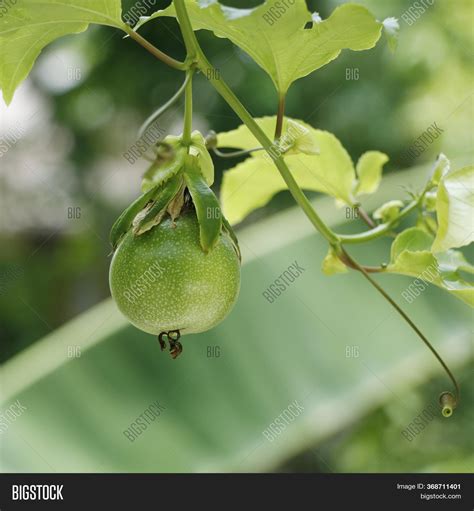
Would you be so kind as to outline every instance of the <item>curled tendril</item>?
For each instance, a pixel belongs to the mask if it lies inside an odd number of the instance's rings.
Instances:
[[[426,337],[402,309],[369,274],[368,271],[351,257],[344,248],[339,247],[339,258],[344,262],[349,262],[351,266],[361,272],[363,275],[371,284],[395,309],[414,331],[432,353],[438,361],[450,379],[453,385],[455,390],[454,394],[448,391],[444,391],[440,396],[439,401],[442,408],[442,415],[447,418],[451,416],[455,408],[459,405],[460,399],[460,387],[455,377],[441,356]]]
[[[439,400],[440,404],[442,408],[442,415],[447,418],[448,418],[452,415],[455,408],[457,407],[459,396],[455,397],[451,392],[445,391],[440,395]]]

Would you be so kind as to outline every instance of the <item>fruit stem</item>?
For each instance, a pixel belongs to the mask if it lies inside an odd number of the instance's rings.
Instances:
[[[123,30],[130,36],[131,40],[132,39],[139,44],[149,52],[164,63],[173,68],[179,70],[184,71],[189,67],[187,63],[179,61],[171,57],[157,48],[147,40],[140,35],[136,32],[128,25],[124,24]]]
[[[342,257],[351,263],[352,267],[358,270],[369,282],[392,306],[402,317],[415,332],[433,354],[443,368],[453,384],[455,391],[454,395],[450,392],[443,392],[440,397],[440,403],[442,407],[442,413],[445,418],[451,416],[454,409],[459,404],[460,398],[460,389],[457,381],[453,374],[441,356],[425,336],[410,318],[403,310],[388,294],[369,274],[367,270],[351,257],[344,248],[340,248]]]
[[[193,111],[192,81],[192,77],[194,72],[194,68],[189,68],[186,73],[187,81],[185,87],[185,105],[184,122],[182,140],[184,145],[188,146],[191,142]]]

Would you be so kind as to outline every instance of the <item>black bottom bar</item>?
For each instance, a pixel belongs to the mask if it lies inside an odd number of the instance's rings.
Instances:
[[[65,509],[97,509],[132,510],[145,506],[155,508],[170,505],[177,509],[225,509],[238,506],[269,509],[273,506],[278,509],[355,510],[451,510],[474,511],[474,475],[470,474],[0,474],[0,511],[21,509],[44,510]]]

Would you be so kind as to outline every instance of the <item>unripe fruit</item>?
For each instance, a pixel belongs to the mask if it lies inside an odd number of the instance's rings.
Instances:
[[[206,331],[221,322],[231,310],[238,296],[240,285],[240,262],[231,239],[224,231],[213,248],[206,254],[200,246],[199,226],[194,209],[184,212],[173,222],[169,216],[149,231],[136,237],[130,230],[123,238],[113,256],[109,277],[112,295],[118,307],[131,323],[143,331],[153,334],[178,330],[183,334]]]

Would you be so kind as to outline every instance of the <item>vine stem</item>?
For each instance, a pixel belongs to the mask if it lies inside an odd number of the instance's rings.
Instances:
[[[455,397],[449,392],[444,392],[440,397],[440,401],[443,407],[443,415],[449,416],[460,400],[460,391],[458,383],[442,358],[428,340],[408,316],[398,305],[369,274],[366,269],[354,260],[345,250],[342,245],[343,242],[353,242],[368,241],[389,231],[394,223],[418,206],[425,192],[416,200],[401,212],[399,217],[393,221],[361,234],[353,236],[340,236],[331,230],[319,216],[297,183],[281,155],[272,156],[274,147],[270,140],[226,83],[220,78],[220,74],[216,72],[205,56],[197,40],[188,15],[184,0],[173,0],[176,12],[187,50],[187,60],[191,60],[207,77],[216,90],[234,111],[271,157],[295,200],[315,227],[325,238],[338,254],[342,254],[345,259],[355,268],[362,273],[369,282],[397,311],[406,322],[417,334],[437,359],[453,383],[455,390]]]
[[[124,24],[123,30],[135,41],[143,47],[149,52],[164,63],[173,68],[178,70],[185,71],[188,67],[187,63],[179,61],[171,57],[157,48],[147,40],[140,35],[136,32],[128,25]]]
[[[407,314],[403,310],[378,283],[369,275],[368,271],[350,256],[344,248],[341,248],[343,258],[347,260],[351,267],[358,270],[368,281],[392,306],[416,333],[419,337],[432,353],[441,365],[453,384],[455,391],[454,397],[450,392],[443,392],[440,397],[441,402],[443,396],[449,396],[453,397],[445,407],[443,401],[443,415],[448,416],[452,414],[452,410],[459,404],[460,398],[460,387],[455,377],[441,356],[425,336]]]

